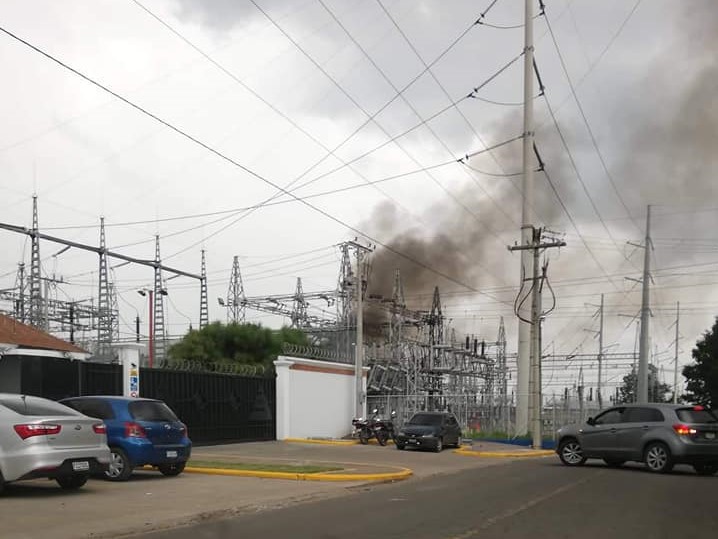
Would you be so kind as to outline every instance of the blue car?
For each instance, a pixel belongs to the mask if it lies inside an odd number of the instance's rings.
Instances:
[[[178,476],[184,469],[187,461],[190,457],[192,445],[186,427],[166,404],[160,400],[109,396],[89,396],[64,399],[61,403],[85,415],[103,420],[107,431],[107,444],[111,451],[111,461],[105,476],[111,481],[126,481],[130,476],[134,468],[147,465],[158,468],[161,473],[167,476]]]

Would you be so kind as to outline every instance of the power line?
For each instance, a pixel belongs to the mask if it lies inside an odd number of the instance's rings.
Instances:
[[[559,46],[549,18],[546,15],[545,19],[550,35],[559,58],[562,69],[570,88],[572,94],[588,132],[593,146],[599,159],[603,169],[615,193],[629,218],[639,231],[641,230],[635,221],[624,199],[618,189],[612,174],[609,170],[604,157],[598,145],[597,141],[578,96],[574,85],[570,76],[562,53]]]
[[[376,1],[415,55],[423,64],[432,78],[447,98],[451,101],[450,95],[444,86],[425,61],[419,52],[395,19],[384,5],[381,0]],[[485,147],[487,146],[481,135],[458,106],[455,106],[456,111],[480,143]],[[477,24],[484,24],[483,20],[490,9],[497,3],[493,1],[488,8],[482,13],[480,18],[477,20]],[[506,66],[485,82],[482,86],[483,87],[503,72],[510,66]],[[503,211],[502,207],[493,198],[489,193],[484,190],[488,197],[496,207]],[[503,171],[503,167],[494,154],[490,153],[491,158],[498,165],[499,169]],[[479,87],[470,94],[470,97],[484,100],[478,96]],[[471,176],[479,186],[483,191],[483,187]],[[521,194],[517,186],[513,187]]]
[[[343,141],[327,154],[287,185],[287,188],[295,183],[324,161],[353,137],[370,122],[374,121],[374,118],[423,75],[426,70],[418,75],[403,88],[389,101],[375,113],[371,115],[364,111],[342,87],[309,55],[279,26],[277,22],[273,19],[255,3],[253,2],[259,11],[261,11],[265,16],[273,24],[311,61],[353,102],[368,116],[368,119]],[[430,120],[443,113],[445,111],[440,112],[404,133],[396,136],[390,140],[360,157],[355,159],[296,188],[292,191],[299,189],[333,173],[353,163],[372,152],[377,150],[405,135],[417,128],[425,124]],[[204,53],[178,32],[135,0],[132,0],[136,3],[174,33],[210,60],[228,74],[232,75],[218,64],[212,60]],[[216,235],[237,223],[254,212],[256,208],[252,208],[246,213],[238,217],[231,222],[213,233],[210,237]],[[452,48],[461,40],[476,23],[475,23],[467,29],[456,39],[436,58],[432,64],[437,62]],[[168,259],[174,257],[204,242],[207,238],[204,239],[188,246],[164,258]],[[267,202],[271,201],[282,195],[280,193],[276,193],[264,201]],[[482,14],[479,20],[493,7],[494,1]],[[402,205],[395,201],[400,207]]]
[[[398,92],[398,88],[388,76],[385,71],[381,68],[335,14],[326,4],[323,0],[318,0],[322,6],[376,70],[395,92]],[[480,218],[431,174],[427,174],[455,203],[461,207],[498,239],[500,239],[496,233],[485,223],[481,222]],[[503,209],[473,176],[469,175],[469,178],[473,180],[492,202],[498,210],[502,212],[510,220],[512,220],[511,216]],[[453,153],[445,142],[428,123],[426,127],[431,134],[443,147],[450,155]],[[381,2],[378,0],[378,3],[402,35],[417,56],[421,58]],[[402,94],[402,99],[412,112],[421,120],[422,118],[420,114],[406,96]],[[418,160],[410,155],[408,151],[404,150],[405,154],[414,162],[419,164]],[[432,71],[429,69],[429,74],[438,82]],[[426,63],[422,61],[426,68]],[[439,82],[439,87],[443,88]]]
[[[589,69],[581,76],[576,85],[576,86],[580,86],[601,61],[623,30],[638,8],[642,1],[643,0],[636,0],[636,1],[631,10],[630,10],[599,55],[589,67]],[[570,100],[571,96],[569,95],[560,103],[556,109],[558,111]],[[568,10],[568,6],[556,19],[557,20],[562,17],[564,13]],[[540,129],[544,125],[542,124],[536,129]]]
[[[607,225],[599,211],[585,183],[564,135],[559,125],[548,98],[544,93],[544,98],[556,129],[576,176],[593,209],[606,232],[618,251],[621,252],[621,250]],[[607,273],[604,267],[598,261],[593,253],[590,253],[604,273]],[[554,186],[552,185],[552,189],[557,194]]]
[[[252,176],[269,185],[278,191],[295,199],[319,214],[383,247],[394,254],[447,280],[465,288],[483,294],[479,290],[440,270],[436,269],[424,262],[404,253],[389,245],[369,235],[329,213],[294,195],[279,185],[207,144],[133,102],[77,70],[36,46],[21,38],[0,25],[0,31],[93,85],[118,99],[134,109],[165,126],[172,131]]]
[[[336,154],[336,149],[332,150],[324,144],[318,139],[273,105],[245,83],[241,79],[231,72],[188,39],[182,34],[145,6],[138,0],[132,0],[135,4],[169,30],[225,74],[245,89],[298,130],[328,153],[323,158],[323,160],[331,156],[343,163],[345,162]],[[377,190],[411,215],[412,214],[395,199],[375,185],[373,186]],[[365,178],[362,174],[356,170],[352,169],[358,176]],[[277,23],[270,19],[273,25],[277,26]]]

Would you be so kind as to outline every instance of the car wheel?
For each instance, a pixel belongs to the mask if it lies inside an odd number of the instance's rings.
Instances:
[[[668,446],[661,442],[655,442],[648,445],[646,448],[644,456],[644,460],[647,467],[651,472],[658,473],[667,473],[672,470],[674,463]]]
[[[440,453],[443,449],[443,438],[441,437],[440,436],[437,440],[435,449],[433,450],[437,453]]]
[[[161,473],[166,476],[177,476],[183,472],[185,468],[186,462],[179,462],[181,463],[167,464],[163,465],[159,465],[158,468]]]
[[[404,450],[405,448],[405,444],[397,442],[395,443],[397,450]]]
[[[621,467],[625,462],[624,460],[612,459],[604,459],[604,462],[610,467]]]
[[[76,490],[80,488],[85,485],[88,480],[89,475],[85,474],[76,474],[72,475],[66,475],[57,477],[56,481],[61,488],[65,490]]]
[[[699,464],[693,464],[694,469],[698,475],[706,476],[710,476],[715,475],[718,471],[718,464],[708,464],[703,463]]]
[[[1,495],[4,489],[5,482],[1,471],[0,474],[0,495]]]
[[[114,481],[124,481],[128,480],[132,473],[132,466],[125,452],[119,448],[111,448],[111,458],[108,470],[104,473],[107,480]]]
[[[572,438],[564,440],[560,443],[558,452],[560,460],[564,465],[571,466],[580,466],[586,463],[587,458],[583,454],[581,446],[578,440]]]

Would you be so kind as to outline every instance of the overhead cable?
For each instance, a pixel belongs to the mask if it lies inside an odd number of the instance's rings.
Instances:
[[[322,209],[306,201],[299,198],[276,183],[230,157],[190,134],[184,131],[158,116],[63,62],[54,56],[8,30],[0,25],[1,32],[76,75],[94,86],[108,93],[137,111],[165,126],[172,131],[191,142],[241,170],[300,202],[307,207],[340,225],[383,247],[397,256],[405,259],[422,268],[462,287],[481,293],[478,289],[446,273],[431,266],[425,262],[408,255],[351,225]]]

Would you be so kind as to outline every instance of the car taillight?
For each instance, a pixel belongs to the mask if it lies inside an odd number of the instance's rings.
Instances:
[[[24,440],[31,437],[46,435],[54,435],[59,433],[61,429],[61,425],[47,424],[20,424],[14,426],[14,429],[19,436]]]
[[[700,405],[697,405],[693,407],[694,412],[695,411],[704,411],[705,409],[704,407]]]
[[[98,434],[105,434],[107,433],[106,426],[102,423],[97,424],[93,425],[93,431]]]
[[[678,435],[687,435],[696,434],[697,430],[686,425],[682,424],[677,424],[673,426],[673,428]]]
[[[181,431],[183,436],[188,437],[188,429],[186,425],[182,424]]]
[[[146,433],[144,429],[139,424],[132,422],[127,422],[124,424],[125,428],[125,437],[146,438]]]

